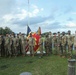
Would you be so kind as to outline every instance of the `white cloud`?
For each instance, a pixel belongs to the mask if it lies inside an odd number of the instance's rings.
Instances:
[[[20,13],[15,14],[14,12],[14,14],[10,13],[12,14],[7,14],[3,16],[3,19],[7,22],[11,21],[11,19],[16,19],[21,20],[27,17],[28,12],[26,10],[22,9]]]
[[[14,11],[13,13],[4,15],[3,18],[6,22],[8,22],[12,20],[13,19],[23,20],[24,19],[29,15],[29,17],[34,17],[39,16],[37,15],[41,12],[40,11],[44,10],[42,8],[40,9],[36,6],[33,5],[34,10],[33,8],[32,12],[28,12],[27,10],[23,9],[17,8],[16,12]]]
[[[0,21],[2,20],[2,23],[0,26],[2,26],[4,28],[7,26],[8,27],[12,30],[17,33],[20,32],[25,32],[26,34],[26,27],[23,27],[17,24],[12,24],[15,19],[15,21],[18,20],[22,20],[26,19],[28,15],[28,11],[24,9],[22,9],[18,7],[17,6],[17,10],[12,12],[9,14],[7,14],[3,15],[2,19],[1,18]],[[44,9],[40,8],[36,7],[38,6],[34,6],[32,12],[30,10],[29,15],[29,17],[37,17],[39,13]]]
[[[45,9],[41,8],[41,12],[42,11]]]
[[[19,18],[19,20],[21,20],[27,17],[28,13],[24,8],[23,10],[22,8],[21,13],[16,14],[16,17],[14,18]]]
[[[36,9],[37,8],[38,8],[36,5],[32,4],[32,6],[31,4],[32,8]]]
[[[68,27],[76,27],[76,23],[72,22],[70,22],[65,25]]]
[[[6,14],[8,15],[3,16],[4,21],[9,22],[14,16],[11,14]]]

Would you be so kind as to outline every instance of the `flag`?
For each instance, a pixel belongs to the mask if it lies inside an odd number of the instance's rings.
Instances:
[[[31,31],[30,27],[27,25],[27,43],[28,41],[29,35]],[[25,48],[25,51],[28,52],[29,48],[29,44],[27,44]]]
[[[29,44],[28,43],[25,47],[25,51],[28,52],[29,48]],[[27,41],[28,41],[28,40],[27,39]]]
[[[41,27],[39,27],[38,31],[37,29],[37,34],[41,35]]]
[[[39,26],[38,33],[34,32],[32,32],[32,37],[35,39],[35,43],[34,50],[36,53],[39,47],[39,41],[41,32],[41,28]],[[30,26],[27,26],[27,40],[29,38],[29,34],[31,31],[32,30],[28,27]],[[27,53],[29,49],[29,45],[28,44],[25,48],[25,49]]]
[[[27,25],[27,37],[31,31],[30,27]]]
[[[33,33],[32,36],[34,37],[35,41],[34,51],[37,52],[39,47],[39,43],[40,35],[36,34],[38,33]]]

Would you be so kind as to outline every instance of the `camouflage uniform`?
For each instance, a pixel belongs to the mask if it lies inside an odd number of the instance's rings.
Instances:
[[[54,49],[54,54],[58,54],[57,51],[57,39],[56,32],[53,37],[53,41]]]
[[[43,39],[42,39],[40,34],[39,44],[40,56],[41,58],[43,55]]]
[[[10,35],[10,45],[12,56],[13,54],[13,35]]]
[[[75,32],[74,43],[75,54],[76,56],[76,30]]]
[[[48,35],[46,35],[45,43],[45,47],[46,55],[49,55],[50,53],[50,37],[49,39]]]
[[[22,44],[21,48],[22,46],[22,53],[24,57],[26,53],[25,51],[26,39],[23,34],[21,40],[21,46]]]
[[[2,38],[0,34],[0,36],[0,57],[1,55],[1,50]]]
[[[17,40],[15,36],[13,38],[13,53],[16,57],[18,55],[17,48]]]
[[[68,43],[68,51],[71,55],[72,53],[73,47],[73,43],[74,41],[73,36],[72,36],[70,31],[68,31],[67,41]]]
[[[10,57],[12,53],[11,52],[10,40],[9,36],[10,35],[6,34],[5,41],[5,55],[6,57],[9,53]]]
[[[34,48],[35,44],[35,40],[32,36],[32,33],[30,33],[30,36],[28,40],[30,40],[28,42],[29,46],[30,56],[32,56],[33,55],[34,57]]]
[[[61,54],[62,55],[66,56],[67,52],[66,54],[66,39],[67,39],[64,32],[63,31],[61,43],[62,47]]]
[[[20,52],[19,47],[19,35],[17,34],[16,40],[17,46],[16,44],[17,49],[16,47],[17,51],[17,56]]]
[[[21,55],[22,53],[22,48],[21,41],[22,35],[23,34],[19,33],[19,51]]]
[[[49,48],[51,55],[52,53],[52,38],[53,40],[52,34],[53,33],[49,32]]]
[[[2,39],[1,50],[1,56],[5,56],[5,52],[4,43],[5,43],[4,36],[2,34]]]
[[[61,39],[60,32],[58,32],[57,41],[57,51],[60,56],[61,54]]]

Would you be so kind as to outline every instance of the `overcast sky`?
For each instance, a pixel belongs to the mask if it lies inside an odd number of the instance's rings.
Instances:
[[[29,12],[28,9],[28,0],[0,0],[0,27],[6,28],[4,27],[7,27],[5,26],[10,27],[11,30],[17,33],[19,32],[23,32],[26,33],[27,31],[27,25],[29,20],[29,26],[33,32],[37,31],[39,26],[41,27],[41,29],[42,33],[50,31],[52,32],[56,32],[60,31],[60,32],[64,31],[68,32],[66,31],[71,30],[73,34],[76,29],[76,0],[29,0]],[[29,19],[28,16],[28,11],[29,13]]]

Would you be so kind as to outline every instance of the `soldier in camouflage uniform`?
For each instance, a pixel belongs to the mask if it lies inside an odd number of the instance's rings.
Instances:
[[[52,36],[52,32],[49,32],[49,48],[51,55],[52,53],[52,41],[53,37]]]
[[[13,50],[14,56],[17,56],[18,55],[17,48],[17,39],[14,33],[13,42]]]
[[[30,56],[34,56],[34,52],[35,40],[32,36],[32,34],[31,32],[28,40],[29,47],[30,55]]]
[[[72,35],[71,36],[71,31],[68,31],[67,41],[68,43],[68,51],[72,56],[73,45],[74,39]]]
[[[12,56],[13,54],[13,36],[14,38],[13,34],[10,34],[10,45]]]
[[[0,57],[1,55],[1,50],[2,38],[0,34],[0,36]]]
[[[21,45],[22,49],[22,55],[25,56],[26,54],[25,48],[26,44],[26,40],[27,41],[25,37],[24,38],[24,34],[22,34],[21,43],[22,47]]]
[[[46,55],[49,55],[50,53],[50,37],[49,39],[48,35],[46,35],[44,47],[45,47]]]
[[[17,46],[16,44],[17,49],[16,47],[17,51],[17,56],[20,52],[19,47],[19,34],[17,34],[16,40]]]
[[[54,33],[53,40],[54,50],[54,54],[58,54],[57,51],[57,38],[56,33]]]
[[[61,54],[61,39],[60,32],[58,32],[57,41],[57,51],[60,56]]]
[[[75,54],[76,56],[76,30],[75,32],[74,42],[74,46]]]
[[[39,44],[39,48],[40,54],[40,59],[43,55],[43,38],[42,40],[41,36],[40,34]]]
[[[10,35],[6,34],[5,41],[5,56],[10,55],[11,56],[12,55],[11,51],[10,40],[9,36]]]
[[[62,35],[61,45],[62,45],[61,55],[66,56],[67,53],[66,48],[66,42],[67,38],[65,34],[65,32],[63,32]]]
[[[22,53],[22,47],[21,43],[22,33],[20,31],[19,36],[19,51],[21,55]]]

